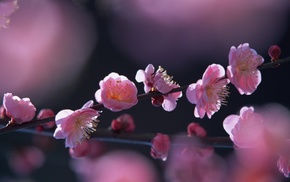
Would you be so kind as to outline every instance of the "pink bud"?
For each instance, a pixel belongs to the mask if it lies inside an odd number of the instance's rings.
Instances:
[[[268,53],[271,58],[271,60],[278,60],[281,53],[281,48],[277,45],[273,45],[269,47],[268,52]]]
[[[113,131],[120,131],[131,132],[135,130],[135,126],[133,117],[131,115],[127,114],[123,114],[116,119],[112,120],[111,127]]]
[[[48,109],[44,109],[40,110],[40,111],[37,116],[37,119],[43,119],[51,117],[54,117],[55,115],[53,111],[54,110]],[[43,125],[45,127],[43,128],[49,129],[54,127],[55,125],[55,121],[53,120],[50,122],[48,122]]]
[[[161,106],[164,100],[164,98],[161,94],[161,96],[156,96],[151,98],[152,105],[156,107],[157,107]]]
[[[158,159],[162,159],[164,162],[167,158],[168,152],[170,148],[170,141],[169,136],[161,133],[157,133],[157,135],[152,139],[151,156],[154,158]]]
[[[206,136],[206,132],[204,128],[202,127],[197,123],[196,123],[193,122],[189,124],[187,128],[188,137],[189,136],[205,137]]]

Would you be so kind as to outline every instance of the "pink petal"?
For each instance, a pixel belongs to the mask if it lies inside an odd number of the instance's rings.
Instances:
[[[101,90],[100,88],[99,90],[97,90],[95,94],[95,98],[98,103],[102,103]]]
[[[233,129],[239,120],[239,116],[235,115],[231,115],[227,117],[226,117],[224,121],[223,122],[223,127],[228,134],[229,134],[231,139],[233,139],[232,129]]]
[[[94,103],[93,100],[91,100],[89,101],[83,105],[82,109],[91,107],[91,105],[92,107]]]
[[[147,75],[150,75],[154,73],[155,69],[153,65],[151,64],[150,64],[146,67],[145,71]]]
[[[174,110],[176,108],[177,102],[176,104],[176,99],[172,96],[169,94],[168,96],[164,96],[164,100],[162,104],[162,106],[164,110],[169,112]]]
[[[55,117],[56,124],[58,125],[62,123],[63,119],[67,117],[73,113],[75,112],[73,111],[68,109],[64,109],[66,110],[63,110],[57,113],[57,115]]]
[[[62,128],[61,127],[57,127],[53,135],[54,138],[59,139],[64,139],[66,137],[62,131]]]
[[[146,79],[145,71],[143,70],[138,70],[136,74],[135,79],[137,82],[144,82]]]

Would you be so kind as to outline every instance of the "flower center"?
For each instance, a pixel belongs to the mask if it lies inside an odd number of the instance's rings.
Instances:
[[[75,125],[76,130],[80,131],[82,135],[81,136],[78,141],[75,142],[79,143],[81,142],[85,139],[89,139],[90,138],[90,134],[96,131],[96,128],[98,124],[99,120],[96,119],[96,117],[91,119],[92,120],[86,120],[82,117],[78,117],[76,122]]]
[[[220,108],[221,105],[226,105],[226,99],[229,95],[229,88],[226,86],[227,82],[228,84],[227,79],[218,79],[214,81],[213,84],[209,85],[208,84],[205,88],[206,94],[208,97],[208,101],[210,104],[208,105],[214,105],[218,108]],[[208,109],[215,110],[214,108],[210,108]]]

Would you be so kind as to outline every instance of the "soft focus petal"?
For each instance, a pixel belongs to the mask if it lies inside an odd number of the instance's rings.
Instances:
[[[240,148],[251,148],[260,146],[264,145],[265,137],[265,130],[262,116],[259,114],[254,112],[254,111],[253,107],[244,107],[240,109],[240,114],[239,116],[235,115],[231,115],[226,118],[225,119],[223,124],[224,128],[229,135],[234,144]]]

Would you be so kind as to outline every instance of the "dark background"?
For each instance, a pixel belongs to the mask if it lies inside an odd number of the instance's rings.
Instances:
[[[212,119],[205,118],[201,119],[195,118],[193,114],[194,105],[190,104],[184,95],[178,101],[176,109],[172,112],[167,112],[160,108],[153,107],[149,100],[141,101],[134,107],[129,110],[115,113],[105,109],[99,118],[101,121],[99,127],[104,129],[110,125],[110,121],[123,113],[130,113],[135,119],[137,133],[141,132],[152,133],[160,132],[170,134],[185,132],[189,122],[197,122],[206,129],[209,137],[222,136],[227,136],[222,126],[223,119],[230,114],[237,113],[242,106],[261,106],[265,104],[275,102],[290,108],[289,95],[290,90],[289,83],[290,74],[289,76],[290,64],[286,63],[276,68],[262,70],[262,81],[257,90],[251,96],[240,95],[232,85],[230,87],[230,96],[227,100],[227,106],[222,106],[221,110],[213,115]],[[37,103],[37,108],[47,107],[52,109],[57,112],[65,108],[76,109],[81,107],[87,100],[94,99],[94,93],[99,87],[98,82],[111,72],[113,71],[126,76],[131,80],[135,82],[138,88],[138,93],[143,93],[143,84],[136,83],[134,79],[138,69],[145,69],[148,63],[153,63],[157,68],[158,64],[150,61],[150,55],[147,62],[140,63],[136,61],[137,57],[121,49],[119,45],[114,42],[114,36],[110,33],[115,22],[118,21],[118,16],[101,6],[101,3],[93,1],[74,1],[75,5],[79,7],[82,11],[86,11],[94,18],[98,32],[98,38],[97,43],[87,62],[79,78],[70,85],[65,88],[58,89],[58,93],[50,97],[50,101],[46,100],[46,103]],[[51,141],[53,147],[46,151],[46,161],[43,167],[34,172],[29,178],[35,181],[75,181],[76,179],[74,174],[71,170],[68,162],[70,158],[62,140],[52,140]],[[221,64],[226,68],[228,51],[218,53],[205,53],[204,56],[199,55],[197,56],[193,55],[186,58],[187,66],[177,69],[170,65],[181,64],[177,59],[173,59],[163,60],[165,65],[162,65],[174,78],[180,85],[184,85],[195,82],[200,79],[207,66],[211,63],[216,63]],[[36,136],[19,132],[12,132],[0,136],[0,178],[8,177],[17,180],[24,177],[18,177],[10,170],[7,161],[7,157],[12,149],[18,148],[27,144],[33,144],[33,138],[42,136]],[[273,44],[279,44],[282,50],[281,58],[289,56],[290,41],[290,33],[288,23],[277,40],[274,42],[269,41],[264,47],[256,51],[265,58],[265,62],[270,60],[267,51],[268,47]],[[151,159],[149,147],[136,145],[112,143],[107,143],[107,150],[122,149],[130,149],[135,150],[143,154],[155,163],[159,170],[161,169],[162,161]],[[233,150],[217,148],[216,152],[222,156],[226,156]],[[290,12],[285,14],[285,23],[290,22]],[[255,41],[252,46],[251,40],[244,40],[244,42],[249,42],[251,47],[255,49]],[[263,36],[263,32],[260,32],[261,40],[268,39]],[[235,44],[228,44],[238,46],[235,41]],[[165,67],[168,64],[170,68]]]

